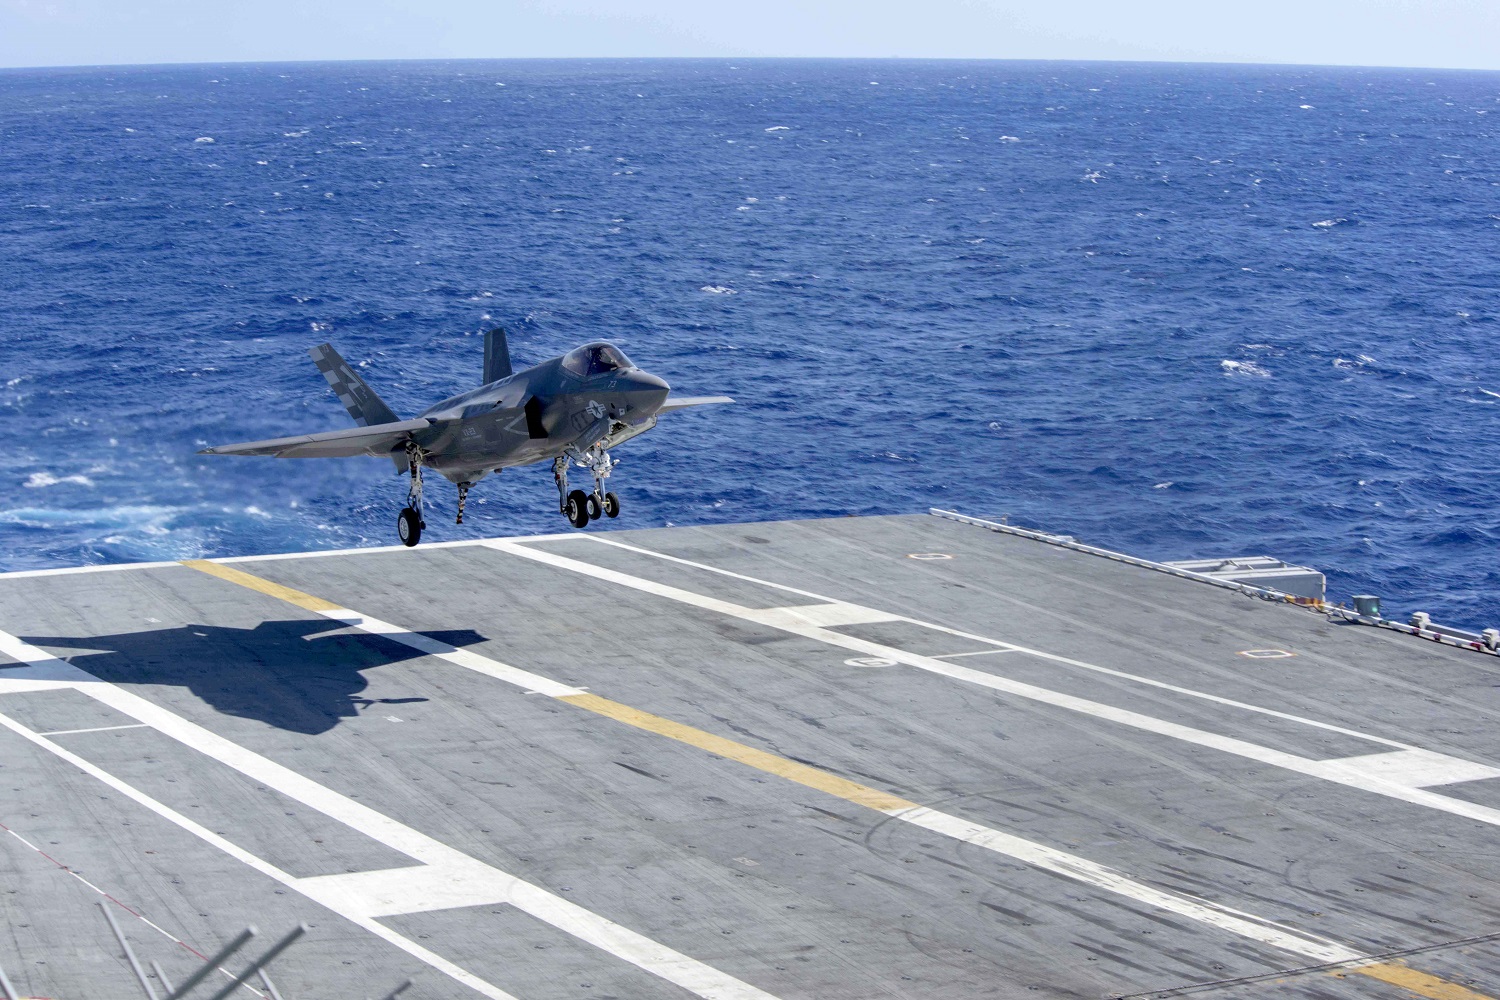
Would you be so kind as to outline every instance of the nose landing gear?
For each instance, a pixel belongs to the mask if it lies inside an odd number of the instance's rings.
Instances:
[[[596,446],[581,452],[575,449],[555,459],[553,467],[554,479],[558,489],[560,510],[574,527],[583,528],[592,520],[605,516],[615,519],[620,513],[620,501],[616,494],[605,491],[603,485],[617,462],[612,460],[608,452]],[[570,464],[575,464],[590,471],[594,481],[593,493],[569,489],[567,470]]]

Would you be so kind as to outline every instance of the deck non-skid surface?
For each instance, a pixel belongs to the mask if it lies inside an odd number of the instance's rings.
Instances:
[[[123,997],[129,975],[92,903],[115,905],[133,941],[178,977],[249,922],[272,932],[305,920],[313,931],[274,966],[288,997],[366,997],[413,977],[416,997],[1112,997],[1211,984],[1220,996],[1425,997],[1454,1000],[1500,996],[1500,675],[1493,660],[971,526],[920,516],[577,534],[403,550],[152,566],[123,572],[0,576],[0,903],[11,933],[0,941],[0,962],[25,996]]]

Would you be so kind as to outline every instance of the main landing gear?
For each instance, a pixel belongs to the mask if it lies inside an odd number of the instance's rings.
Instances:
[[[620,513],[620,502],[615,493],[604,491],[603,484],[617,463],[611,459],[607,451],[594,447],[580,453],[575,449],[554,460],[553,472],[559,495],[560,511],[575,528],[584,528],[591,521],[603,516],[615,519]],[[590,470],[594,481],[594,491],[588,494],[579,489],[569,490],[568,467],[573,463]]]
[[[415,443],[407,442],[406,451],[410,473],[410,483],[406,506],[400,513],[397,526],[398,536],[404,545],[411,547],[418,544],[422,531],[426,527],[423,515],[422,451]],[[460,522],[461,520],[462,500],[460,506]]]

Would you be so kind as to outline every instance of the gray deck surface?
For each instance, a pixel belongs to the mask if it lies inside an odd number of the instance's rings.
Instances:
[[[1358,973],[1305,972],[1323,948],[1363,957],[1430,949],[1385,963],[1442,978],[1425,996],[1500,992],[1500,661],[932,516],[907,516],[628,531],[225,563],[474,656],[474,669],[184,565],[0,578],[0,630],[88,673],[0,660],[0,962],[24,997],[115,998],[137,995],[94,902],[104,894],[205,955],[252,922],[270,938],[305,920],[312,932],[272,966],[287,999],[377,997],[410,976],[412,998],[643,998],[1111,997],[1280,973],[1213,989],[1214,997],[1403,997],[1403,989]],[[496,661],[650,715],[636,726],[486,672]],[[876,790],[989,830],[959,837],[850,800],[850,787]],[[463,878],[446,906],[425,897],[449,857],[541,889],[486,895]],[[180,981],[199,960],[148,924],[116,909],[134,945]],[[362,886],[399,887],[381,909],[363,887],[331,906],[313,900],[317,877],[394,871]],[[671,724],[731,740],[741,750],[707,751]],[[1051,849],[1083,861],[1047,867],[1027,853]],[[1240,653],[1267,648],[1295,655],[1257,660]],[[195,725],[222,742],[194,744]],[[800,618],[773,609],[818,605]],[[1280,927],[1304,944],[1279,946]]]

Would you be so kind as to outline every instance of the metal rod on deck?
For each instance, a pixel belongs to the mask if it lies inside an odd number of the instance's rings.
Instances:
[[[166,1000],[181,1000],[205,978],[258,933],[253,925],[243,931],[217,954],[186,980],[182,986],[170,993]]]
[[[212,996],[209,1000],[225,1000],[236,989],[243,985],[256,973],[308,931],[307,924],[300,924],[274,945],[242,973],[220,991]]]
[[[141,965],[130,946],[117,922],[104,902],[97,902],[117,940],[123,950],[127,960],[149,1000],[158,1000],[156,992],[152,987]]]
[[[2,993],[6,1000],[20,1000],[10,981],[4,972],[3,968],[0,968],[0,993]]]
[[[164,990],[169,994],[173,992],[173,988],[169,980],[161,966],[154,958],[150,963],[151,967],[161,984]]]
[[[257,971],[263,985],[272,998],[272,1000],[284,1000],[268,976],[263,968]]]

